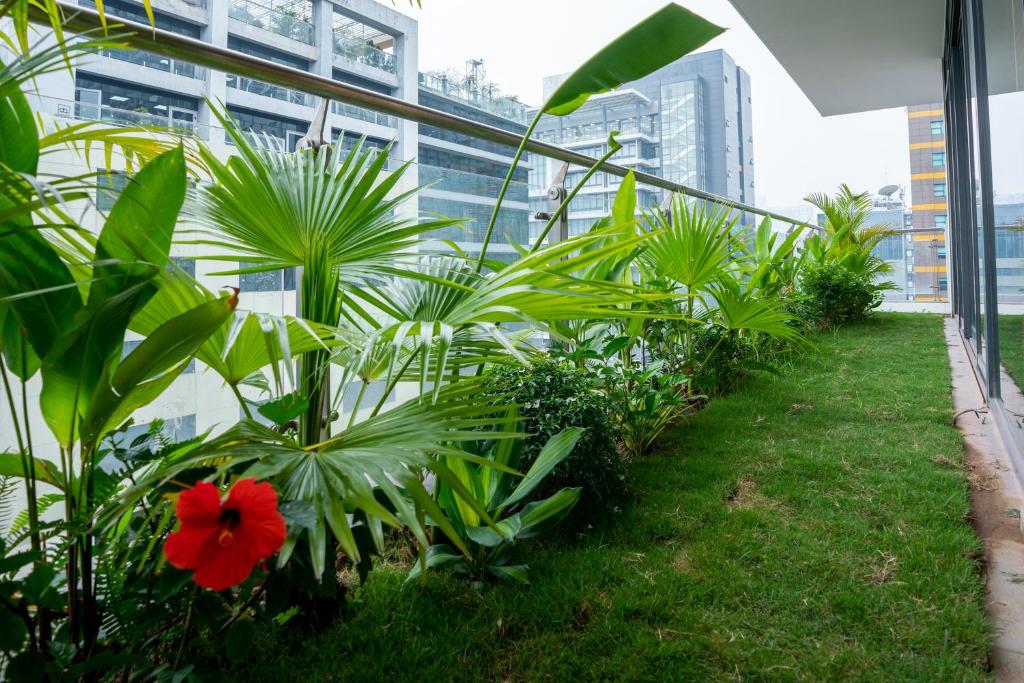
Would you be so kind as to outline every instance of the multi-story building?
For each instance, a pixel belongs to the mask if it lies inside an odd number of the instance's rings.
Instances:
[[[573,114],[563,117],[544,117],[537,129],[539,139],[596,157],[605,154],[608,134],[618,130],[617,140],[624,146],[612,161],[675,182],[750,204],[755,194],[750,76],[724,51],[718,50],[687,56],[637,81],[591,99]],[[582,232],[607,213],[621,180],[600,171],[590,180],[570,206],[570,235]],[[532,157],[530,189],[532,208],[538,212],[546,209],[545,193],[557,167],[556,162]],[[640,208],[656,207],[662,196],[662,190],[640,184],[637,192]],[[545,97],[555,90],[565,75],[544,78]],[[586,170],[573,168],[566,176],[566,188],[572,188]],[[535,231],[541,223],[534,221]]]
[[[502,183],[507,174],[515,152],[515,148],[422,124],[419,128],[418,164],[420,183],[426,186],[419,194],[419,208],[423,212],[465,219],[463,226],[442,229],[429,237],[453,242],[467,254],[478,253]],[[528,108],[514,97],[501,97],[494,85],[485,82],[480,59],[468,63],[470,69],[462,76],[446,73],[421,73],[419,79],[419,102],[428,107],[524,135],[527,127]],[[517,168],[496,222],[487,257],[509,261],[517,254],[509,243],[526,244],[529,210],[527,182],[528,166],[521,163]],[[430,251],[451,251],[445,243],[437,242],[424,247]]]
[[[945,123],[942,103],[908,107],[908,126],[910,143],[912,215],[910,242],[913,259],[913,273],[908,275],[908,299],[920,301],[947,301],[949,292],[945,239],[948,220],[946,161],[945,156]]]
[[[908,275],[908,299],[919,301],[948,301],[949,291],[946,250],[946,232],[949,213],[947,199],[948,194],[945,151],[945,125],[943,104],[914,105],[908,108],[909,149],[911,170],[912,230],[910,242],[913,259],[913,273]]]
[[[223,102],[228,112],[263,143],[288,152],[306,132],[317,105],[316,98],[290,89],[138,51],[109,50],[80,60],[72,71],[60,71],[39,79],[37,110],[56,119],[99,120],[116,124],[174,126],[197,135],[216,153],[228,157],[233,149],[209,102]],[[418,94],[417,26],[414,20],[375,0],[223,0],[151,0],[157,27],[324,76],[416,102]],[[238,421],[240,408],[216,376],[192,365],[156,402],[140,412],[134,433],[146,430],[150,420],[163,419],[165,433],[181,439]],[[236,275],[212,275],[234,264],[191,259],[202,254],[199,247],[174,246],[175,260],[211,290],[228,285],[240,287],[240,309],[279,314],[295,313],[296,280],[294,271]],[[328,111],[327,126],[334,142],[346,147],[361,135],[378,147],[394,141],[393,159],[414,159],[418,150],[417,124],[334,101]],[[84,210],[82,224],[96,231],[126,181],[123,162],[114,157],[111,169],[102,168],[103,154],[92,154],[88,168],[82,158],[69,153],[46,158],[43,163],[81,166],[81,171],[109,171],[98,177],[95,203]],[[107,15],[149,23],[141,1],[104,0]],[[415,165],[401,184],[407,190],[418,183]],[[416,213],[414,200],[400,210]],[[80,0],[84,7],[95,7],[95,0]],[[130,350],[138,341],[129,336],[126,346]],[[38,434],[49,434],[41,424]]]

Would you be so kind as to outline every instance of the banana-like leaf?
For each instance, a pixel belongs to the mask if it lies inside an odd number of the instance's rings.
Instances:
[[[58,466],[52,462],[36,457],[33,461],[35,476],[36,480],[50,485],[62,490],[64,486]],[[12,477],[21,478],[25,476],[24,466],[21,453],[3,452],[0,456],[0,477]]]
[[[96,393],[90,402],[82,426],[82,439],[97,439],[110,429],[121,423],[137,409],[155,399],[180,373],[201,345],[228,320],[237,304],[237,297],[232,296],[207,302],[165,323],[156,329],[114,369],[110,366]]]
[[[545,444],[533,464],[517,487],[502,504],[502,509],[515,505],[528,497],[533,491],[554,468],[568,457],[585,430],[581,428],[568,428],[550,438]]]
[[[544,104],[544,113],[560,116],[568,115],[584,104],[590,96],[612,90],[624,84],[641,78],[683,57],[720,34],[725,30],[672,2],[656,12],[607,45],[566,78]]]

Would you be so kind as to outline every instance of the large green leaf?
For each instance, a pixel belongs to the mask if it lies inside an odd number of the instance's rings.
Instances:
[[[207,302],[161,325],[117,366],[107,381],[102,381],[88,408],[82,429],[83,439],[96,439],[128,417],[133,411],[155,399],[185,367],[185,361],[191,358],[208,337],[225,324],[237,304],[237,297],[231,296]]]
[[[7,299],[6,305],[16,318],[15,329],[23,333],[37,355],[44,358],[54,345],[67,336],[72,319],[82,306],[82,300],[71,273],[55,250],[36,229],[25,227],[5,233],[0,239],[0,300]]]
[[[673,3],[665,6],[632,28],[594,55],[563,81],[543,106],[544,113],[560,116],[570,114],[584,104],[590,96],[612,90],[624,84],[641,78],[681,58],[720,34],[724,29]]]
[[[61,489],[64,487],[58,466],[51,462],[38,458],[34,458],[33,462],[35,474],[35,479]],[[0,477],[10,477],[23,478],[25,474],[24,466],[21,453],[3,452],[0,455]]]
[[[167,267],[171,240],[185,196],[186,180],[184,155],[181,147],[159,155],[143,167],[122,190],[108,217],[100,234],[96,249],[93,279],[89,297],[90,306],[114,293],[143,280],[148,280]]]
[[[39,144],[35,118],[27,100],[21,92],[15,88],[4,88],[3,94],[0,98],[0,165],[9,171],[35,176],[37,169],[39,154]]]
[[[502,507],[507,508],[525,499],[561,461],[570,455],[574,447],[585,431],[581,428],[568,428],[553,436],[546,442],[533,464],[517,487],[503,503]]]

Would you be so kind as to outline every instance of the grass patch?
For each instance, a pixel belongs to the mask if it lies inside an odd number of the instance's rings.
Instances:
[[[351,612],[321,633],[290,628],[264,636],[251,663],[234,673],[241,680],[916,680],[987,680],[988,622],[982,606],[983,584],[979,571],[980,544],[971,527],[960,436],[950,423],[949,373],[940,317],[886,314],[854,327],[816,337],[816,348],[780,377],[758,377],[667,434],[658,453],[631,466],[631,478],[638,495],[613,523],[599,525],[586,538],[552,541],[526,549],[533,586],[497,584],[475,589],[452,577],[432,575],[426,587],[404,586],[401,572],[382,568],[352,597]]]
[[[998,321],[1000,342],[999,347],[1001,362],[1004,368],[1019,387],[1024,385],[1024,315],[1000,315]]]

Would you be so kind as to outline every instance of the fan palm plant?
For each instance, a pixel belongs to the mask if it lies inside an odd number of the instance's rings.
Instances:
[[[399,254],[416,246],[418,235],[457,223],[447,219],[422,220],[400,216],[401,207],[417,190],[398,190],[398,185],[408,167],[408,161],[393,172],[385,171],[391,147],[376,151],[359,142],[347,153],[329,148],[286,155],[258,146],[222,110],[214,110],[237,148],[237,155],[223,162],[206,146],[200,150],[214,182],[198,190],[193,217],[198,225],[191,243],[216,250],[205,258],[248,262],[251,266],[231,273],[268,271],[291,267],[301,268],[298,316],[313,323],[335,326],[341,321],[343,304],[350,298],[350,293],[387,272]],[[329,350],[321,348],[303,352],[299,365],[299,390],[309,405],[299,422],[302,444],[316,444],[330,428],[324,424],[325,408],[330,404],[328,375]]]

